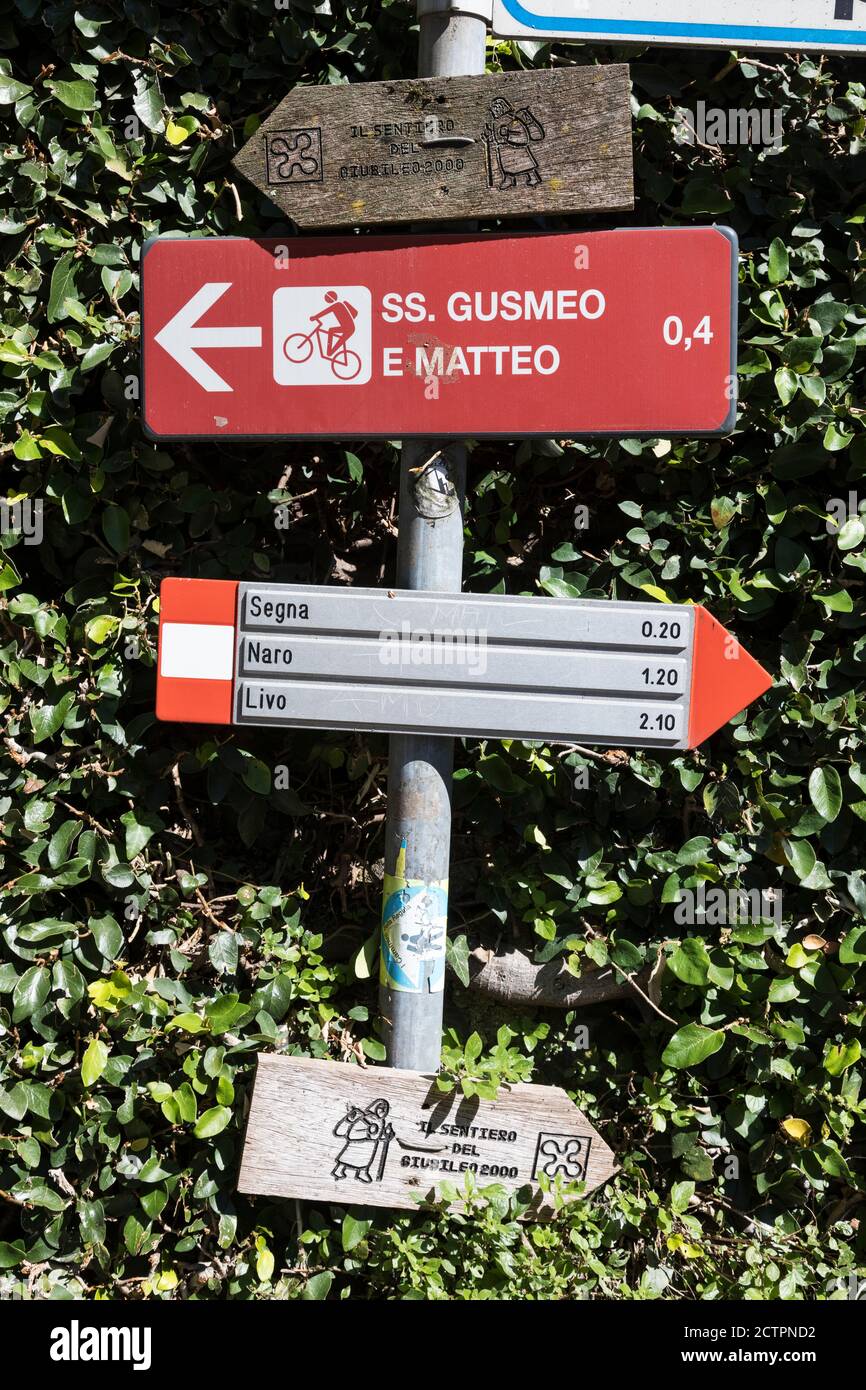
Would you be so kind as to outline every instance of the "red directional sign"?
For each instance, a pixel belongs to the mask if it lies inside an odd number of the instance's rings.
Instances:
[[[737,238],[726,228],[704,227],[556,234],[254,239],[163,239],[148,242],[142,255],[144,424],[154,438],[435,437],[721,434],[734,427]]]

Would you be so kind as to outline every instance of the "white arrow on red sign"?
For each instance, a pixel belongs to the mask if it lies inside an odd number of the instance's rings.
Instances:
[[[230,282],[206,282],[182,307],[155,336],[155,341],[207,392],[230,392],[234,389],[200,356],[197,349],[214,348],[262,347],[262,329],[257,326],[200,326],[199,319],[232,287]]]

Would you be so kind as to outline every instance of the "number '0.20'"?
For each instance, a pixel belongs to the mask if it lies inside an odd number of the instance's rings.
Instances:
[[[641,630],[642,637],[647,638],[670,639],[675,640],[679,638],[681,633],[681,624],[676,621],[659,620],[655,622],[647,620],[642,623]]]

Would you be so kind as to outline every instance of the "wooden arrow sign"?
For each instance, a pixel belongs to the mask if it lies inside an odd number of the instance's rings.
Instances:
[[[417,79],[392,82],[295,87],[236,156],[233,166],[302,228],[470,218],[503,218],[632,208],[633,196],[628,66],[611,65],[466,77]]]
[[[582,1196],[602,1184],[615,1172],[614,1154],[561,1088],[524,1084],[502,1088],[495,1102],[439,1091],[432,1076],[406,1070],[370,1068],[304,1058],[260,1055],[238,1184],[240,1192],[353,1205],[413,1208],[439,1196],[439,1185],[445,1180],[462,1191],[470,1173],[477,1188],[496,1183],[513,1192],[525,1187],[532,1190],[530,1217],[550,1214],[554,1206],[538,1180],[543,1176],[554,1187],[583,1183]]]

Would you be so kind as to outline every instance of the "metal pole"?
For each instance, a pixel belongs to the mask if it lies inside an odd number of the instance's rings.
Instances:
[[[380,950],[380,1005],[389,1065],[435,1073],[440,1063],[451,826],[452,739],[433,735],[394,735],[390,739],[384,887]],[[461,591],[466,457],[465,445],[418,441],[403,445],[401,460],[397,584],[401,588],[456,592]],[[455,0],[419,0],[419,77],[483,74],[485,68],[486,22],[480,13],[455,13]]]

